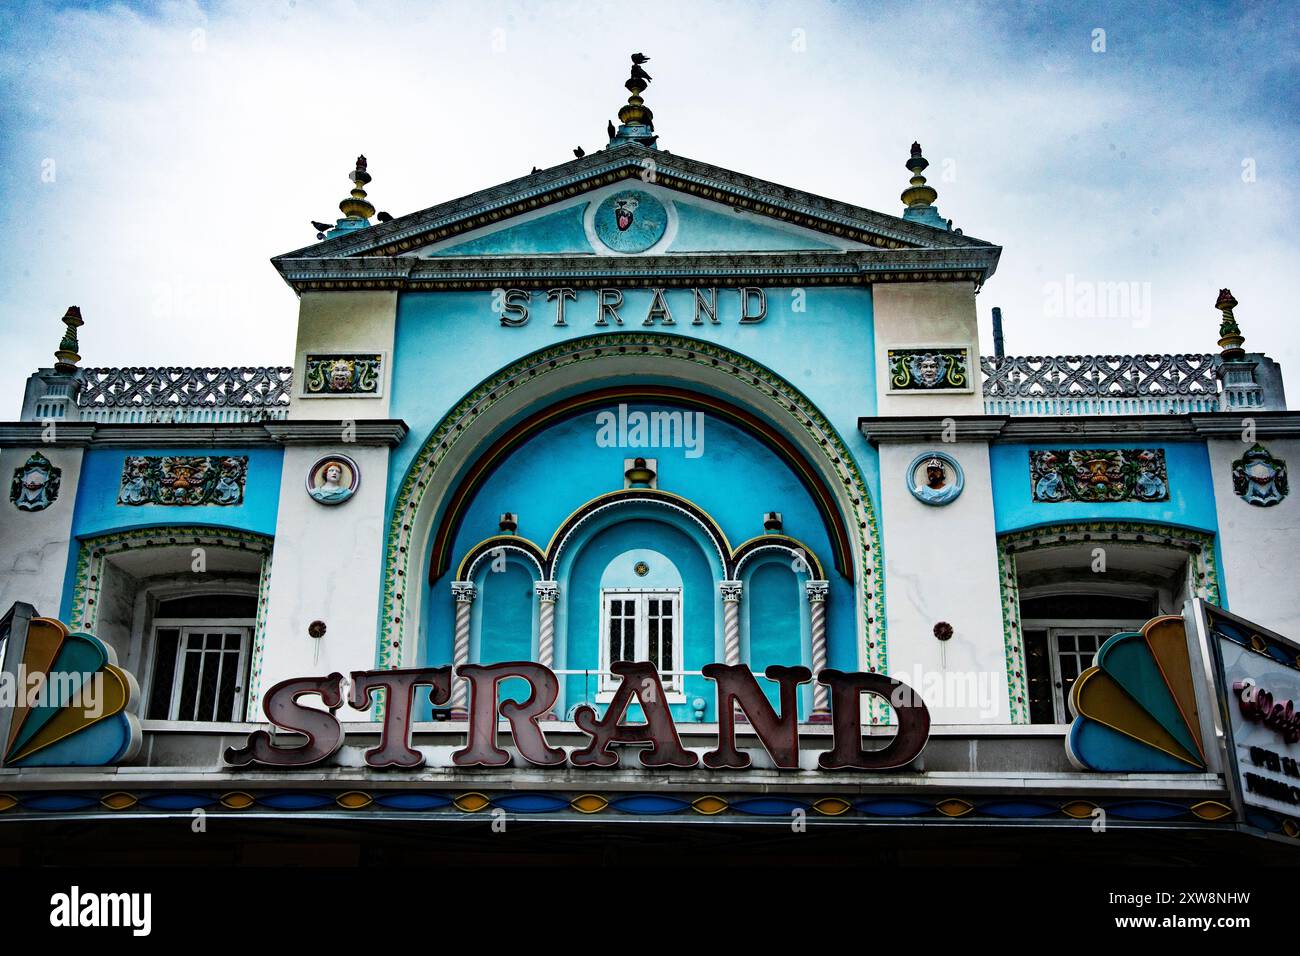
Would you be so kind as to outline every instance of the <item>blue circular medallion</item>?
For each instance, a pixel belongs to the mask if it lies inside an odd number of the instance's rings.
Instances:
[[[622,253],[637,253],[646,251],[662,239],[667,229],[668,213],[663,203],[649,193],[638,190],[624,190],[609,196],[597,207],[594,218],[594,230],[600,241],[611,250]]]
[[[910,493],[924,504],[935,506],[948,505],[960,495],[964,487],[964,474],[958,462],[951,456],[942,452],[932,451],[916,456],[908,467],[906,480]]]

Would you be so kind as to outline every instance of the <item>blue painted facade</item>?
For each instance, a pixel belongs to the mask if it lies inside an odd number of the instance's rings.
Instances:
[[[990,449],[994,496],[995,525],[999,534],[1049,523],[1106,520],[1146,521],[1192,528],[1217,534],[1218,524],[1209,457],[1204,442],[1176,442],[1149,440],[1141,442],[1049,442],[1033,444],[995,444]],[[1084,449],[1101,447],[1122,449],[1161,448],[1165,451],[1170,500],[1151,502],[1131,501],[1103,503],[1065,501],[1052,503],[1033,500],[1029,458],[1030,450],[1048,448],[1055,449]]]
[[[162,525],[187,524],[244,530],[274,536],[276,529],[283,451],[278,448],[223,446],[218,449],[197,446],[180,448],[91,448],[84,455],[72,531],[78,539],[115,531]],[[191,506],[129,505],[118,504],[124,462],[127,457],[208,456],[215,454],[248,457],[248,469],[242,504],[228,506],[208,505]]]

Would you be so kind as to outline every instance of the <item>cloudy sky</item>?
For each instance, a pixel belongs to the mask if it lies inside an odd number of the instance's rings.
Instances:
[[[1216,290],[1230,285],[1248,345],[1284,363],[1292,406],[1300,405],[1300,241],[1296,223],[1300,102],[1298,22],[1287,4],[885,3],[528,3],[269,0],[264,2],[8,3],[0,12],[0,336],[0,420],[17,418],[25,376],[51,362],[67,304],[83,307],[83,365],[291,364],[297,301],[266,260],[312,241],[311,219],[334,220],[356,154],[369,156],[376,206],[399,216],[570,158],[575,144],[596,150],[621,102],[629,52],[648,52],[654,82],[647,93],[664,149],[885,212],[900,213],[908,144],[923,142],[942,214],[968,233],[1004,246],[1000,268],[979,298],[985,351],[991,351],[989,309],[1003,307],[1009,354],[1211,351],[1217,338]],[[1085,296],[1112,283],[1130,283],[1127,305],[1095,308]]]

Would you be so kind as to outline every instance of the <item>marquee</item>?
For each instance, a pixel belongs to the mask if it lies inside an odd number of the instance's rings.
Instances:
[[[513,757],[496,743],[499,718],[507,722],[519,755],[536,767],[619,767],[620,754],[613,744],[640,744],[639,761],[646,768],[748,768],[751,757],[736,747],[735,708],[740,708],[777,769],[798,769],[800,742],[796,703],[797,687],[813,679],[808,667],[769,666],[763,673],[779,687],[780,710],[773,708],[748,666],[711,663],[701,673],[717,685],[719,723],[716,747],[701,756],[683,747],[656,667],[651,662],[615,662],[610,669],[622,680],[602,717],[590,706],[579,707],[573,719],[589,743],[568,753],[549,743],[539,721],[550,712],[560,685],[553,670],[534,662],[517,662],[351,672],[347,704],[356,710],[367,710],[380,690],[385,697],[380,744],[363,755],[368,767],[412,769],[425,766],[425,755],[411,746],[412,715],[418,688],[426,688],[434,706],[450,701],[453,676],[470,682],[467,746],[451,754],[456,767],[506,767]],[[822,669],[816,680],[830,689],[832,738],[830,749],[819,755],[818,766],[825,770],[890,770],[908,765],[921,753],[929,737],[930,715],[924,701],[905,683],[881,674]],[[346,733],[335,712],[343,705],[345,678],[337,671],[327,676],[288,679],[271,687],[264,700],[265,717],[277,728],[299,736],[295,746],[276,745],[268,731],[253,731],[242,748],[227,748],[224,759],[232,766],[309,767],[327,760],[342,747]],[[864,693],[886,699],[898,715],[897,734],[881,749],[862,748],[861,697]],[[498,687],[506,679],[523,679],[530,690],[527,700],[499,702]],[[632,705],[639,705],[645,722],[628,724],[624,719]],[[300,698],[318,696],[327,710],[303,705]]]

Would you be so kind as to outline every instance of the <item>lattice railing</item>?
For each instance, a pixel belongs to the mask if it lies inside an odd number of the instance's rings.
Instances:
[[[985,411],[990,414],[1029,415],[1177,413],[1218,411],[1220,404],[1217,369],[1220,357],[1212,354],[1183,354],[1179,355],[981,357]]]
[[[247,421],[285,418],[292,389],[293,369],[288,367],[187,368],[183,367],[135,368],[90,368],[80,371],[82,386],[76,400],[80,420],[106,422],[185,422],[189,423]]]

